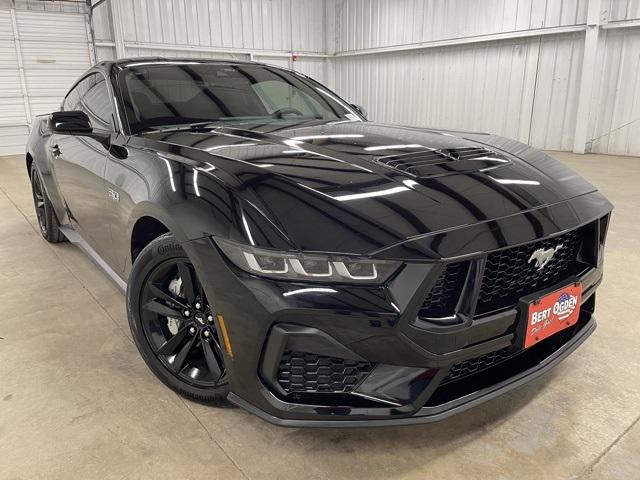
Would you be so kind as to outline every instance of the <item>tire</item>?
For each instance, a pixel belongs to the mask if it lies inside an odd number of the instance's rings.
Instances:
[[[222,349],[215,320],[215,312],[208,303],[194,268],[186,253],[172,234],[168,233],[155,239],[142,250],[135,260],[126,291],[128,320],[135,343],[143,359],[154,374],[166,385],[183,396],[205,403],[225,403],[229,392],[227,371],[225,365],[226,359]]]
[[[36,214],[42,237],[50,243],[59,243],[67,240],[59,229],[60,225],[50,200],[47,195],[43,185],[42,179],[34,163],[31,168],[31,178],[32,192]]]

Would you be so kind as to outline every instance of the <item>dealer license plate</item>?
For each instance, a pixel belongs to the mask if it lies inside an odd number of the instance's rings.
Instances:
[[[574,325],[578,320],[580,311],[582,287],[580,283],[575,283],[560,289],[541,297],[539,300],[529,303],[527,324],[524,345],[525,349],[530,347],[562,330]]]

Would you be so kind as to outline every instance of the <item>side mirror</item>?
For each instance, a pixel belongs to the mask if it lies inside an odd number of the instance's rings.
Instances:
[[[49,117],[51,128],[54,132],[69,133],[90,133],[93,131],[89,118],[85,112],[81,111],[59,111],[57,112],[51,113]]]
[[[355,104],[350,104],[351,108],[352,107],[366,119],[367,119],[368,114],[365,108],[359,105]]]

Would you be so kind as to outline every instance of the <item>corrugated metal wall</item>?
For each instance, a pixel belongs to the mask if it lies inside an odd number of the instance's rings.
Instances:
[[[609,13],[609,21],[616,21],[636,19],[640,18],[640,0],[607,0],[604,5],[607,9]]]
[[[334,69],[336,90],[350,101],[363,105],[369,112],[369,118],[386,122],[467,130],[488,131],[551,149],[571,150],[573,141],[572,119],[576,109],[575,95],[568,94],[577,89],[582,52],[579,34],[569,34],[551,38],[535,39],[434,49],[413,53],[338,58]]]
[[[147,55],[252,59],[295,69],[328,84],[346,98],[367,108],[372,120],[425,126],[488,131],[512,137],[541,148],[569,150],[583,138],[574,139],[580,94],[589,4],[595,0],[106,0],[94,9],[91,23],[97,59]],[[15,0],[15,12],[20,44],[17,50],[8,0],[0,0],[0,150],[22,148],[31,116],[54,109],[74,79],[89,65],[91,50],[86,34],[86,6],[80,3],[28,0]],[[589,101],[587,146],[596,152],[640,155],[640,0],[600,0],[599,38],[593,90]],[[23,68],[19,67],[16,51],[20,51]],[[301,54],[294,63],[291,52]]]
[[[24,0],[16,2],[16,8],[9,2],[0,2],[0,154],[23,152],[31,121],[34,116],[56,110],[73,81],[91,65],[87,28],[86,5],[63,2],[41,2]]]
[[[592,138],[591,151],[595,152],[628,155],[640,155],[640,0],[609,0],[607,4],[610,26],[615,26],[615,22],[628,21],[637,22],[638,27],[633,28],[605,30],[602,36],[599,52],[600,68],[596,75],[597,80],[594,102],[594,113],[591,124]]]
[[[414,125],[486,131],[511,137],[545,149],[569,150],[573,148],[582,72],[588,0],[331,0],[329,9],[335,19],[328,41],[329,51],[337,56],[330,59],[330,85],[342,96],[365,107],[373,120]],[[640,28],[601,30],[598,58],[602,67],[596,74],[596,91],[590,105],[590,146],[593,152],[640,155]],[[640,0],[600,0],[601,24],[640,19]]]
[[[597,106],[593,123],[592,152],[611,153],[629,155],[640,155],[640,28],[628,31],[607,31],[602,48],[603,54],[602,72],[598,84],[597,97]]]
[[[523,30],[580,24],[586,22],[587,0],[481,0],[335,0],[336,34],[333,44],[333,51],[340,52],[388,46],[457,38],[518,30]]]
[[[120,18],[122,23],[122,38],[126,56],[159,55],[169,57],[227,57],[239,59],[252,59],[295,69],[323,80],[325,76],[325,0],[110,0],[94,9],[93,24],[99,59],[112,59],[116,54],[116,36],[111,26],[109,9],[117,2],[115,16]],[[291,62],[291,51],[299,54],[297,61]]]

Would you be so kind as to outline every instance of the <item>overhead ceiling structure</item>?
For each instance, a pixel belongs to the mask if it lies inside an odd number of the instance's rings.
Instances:
[[[547,149],[634,155],[640,155],[640,25],[640,0],[513,0],[447,0],[213,0],[93,0],[91,8],[79,1],[0,0],[0,153],[21,153],[33,116],[54,110],[75,78],[94,61],[135,56],[226,57],[255,60],[291,68],[316,78],[350,101],[366,106],[372,120],[421,126],[493,132]]]

